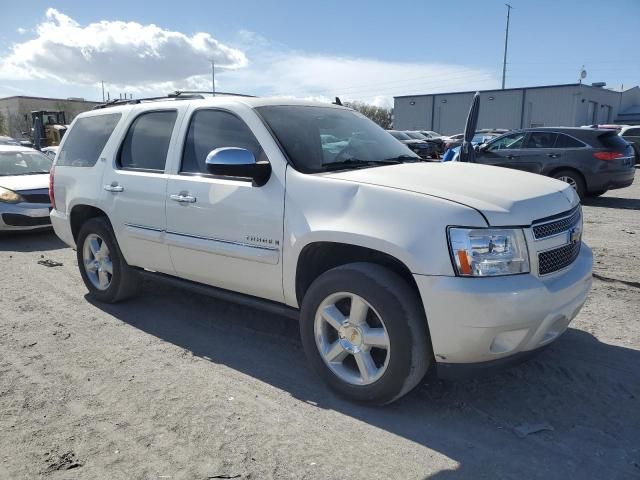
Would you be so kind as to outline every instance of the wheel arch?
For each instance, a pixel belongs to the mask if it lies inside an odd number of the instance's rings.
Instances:
[[[354,244],[331,241],[314,241],[304,246],[298,255],[295,272],[295,292],[296,300],[299,306],[306,292],[313,281],[328,270],[346,264],[360,262],[367,262],[377,264],[389,269],[404,279],[419,297],[419,291],[411,270],[403,261],[388,253],[375,249]]]
[[[77,204],[72,207],[69,216],[71,229],[74,241],[77,243],[77,239],[80,229],[85,222],[91,218],[99,217],[103,217],[111,224],[107,214],[101,208],[86,204]]]

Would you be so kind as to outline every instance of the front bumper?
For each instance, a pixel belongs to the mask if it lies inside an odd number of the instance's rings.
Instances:
[[[585,301],[591,286],[593,259],[591,249],[583,244],[576,260],[566,269],[542,278],[529,274],[497,277],[477,278],[414,275],[422,298],[430,331],[435,360],[440,364],[474,364],[482,362],[490,362],[541,348],[552,342],[564,332],[573,318],[577,315]]]
[[[34,230],[46,228],[50,228],[49,211],[50,206],[48,204],[30,203],[25,202],[16,204],[0,203],[0,231],[17,231]]]

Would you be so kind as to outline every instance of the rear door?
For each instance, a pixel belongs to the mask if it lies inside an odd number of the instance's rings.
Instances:
[[[117,151],[111,168],[107,168],[103,177],[103,203],[110,217],[120,247],[128,264],[170,274],[174,272],[167,247],[164,241],[164,232],[166,228],[165,202],[168,176],[165,171],[167,156],[171,153],[172,139],[177,133],[176,126],[181,118],[182,112],[179,106],[172,108],[132,112],[127,132]]]
[[[477,158],[477,163],[512,168],[517,168],[513,166],[517,163],[526,136],[526,132],[518,132],[500,137],[493,141],[489,142],[483,150],[482,149]]]

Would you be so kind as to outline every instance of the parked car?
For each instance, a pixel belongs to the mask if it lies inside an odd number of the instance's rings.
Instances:
[[[581,198],[591,195],[600,195],[611,189],[623,188],[632,184],[635,172],[634,163],[634,153],[632,147],[612,130],[577,128],[548,128],[517,130],[493,139],[479,147],[476,162],[489,165],[502,166],[544,175],[567,182],[575,189]]]
[[[434,144],[428,142],[423,139],[419,139],[413,138],[406,133],[406,132],[394,130],[387,130],[388,133],[404,144],[421,158],[424,159],[430,159],[435,153],[436,148]]]
[[[526,358],[557,339],[578,313],[591,286],[592,252],[581,240],[582,216],[578,196],[569,185],[541,176],[474,164],[421,162],[407,147],[362,115],[342,106],[278,98],[211,97],[111,105],[78,115],[65,136],[51,173],[52,222],[57,235],[77,251],[79,270],[91,298],[99,302],[117,302],[133,295],[145,277],[299,318],[303,347],[311,365],[332,389],[350,399],[379,404],[391,403],[411,390],[430,368],[445,378],[488,367],[504,366]],[[348,143],[341,151],[323,148],[337,139]]]
[[[13,138],[8,136],[0,136],[0,145],[20,146],[19,142]]]
[[[438,147],[438,151],[441,155],[444,151],[445,139],[441,134],[433,131],[421,130],[418,132],[425,136],[429,140],[435,142]]]
[[[461,139],[460,144],[456,145],[451,148],[447,149],[442,157],[441,161],[444,162],[453,161],[457,161],[459,152],[462,144],[462,140]],[[495,137],[494,135],[482,134],[477,134],[472,137],[471,144],[475,147],[485,143]]]
[[[50,226],[49,210],[50,204],[48,192],[49,176],[52,160],[38,151],[20,146],[2,145],[0,149],[0,231],[31,230]]]
[[[418,140],[422,140],[430,144],[432,148],[431,158],[437,159],[439,155],[439,146],[438,142],[429,139],[425,135],[418,131],[404,131],[410,138]]]
[[[624,139],[631,144],[634,150],[635,154],[635,163],[640,165],[640,124],[635,126],[625,126],[620,130],[619,135]]]
[[[53,160],[59,148],[58,146],[53,146],[49,147],[44,147],[39,150]]]
[[[474,136],[472,140],[472,144],[480,144],[485,143],[501,134],[486,132],[477,131]],[[464,134],[459,134],[461,135],[456,135],[449,140],[445,142],[445,153],[447,150],[454,149],[462,145],[464,138]]]

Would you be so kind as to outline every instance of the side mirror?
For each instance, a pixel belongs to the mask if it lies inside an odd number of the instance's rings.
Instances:
[[[267,161],[256,161],[253,153],[243,148],[231,147],[224,147],[212,150],[206,157],[206,167],[209,173],[214,175],[244,178],[250,178],[255,186],[263,186],[269,180],[271,173],[271,164]]]

